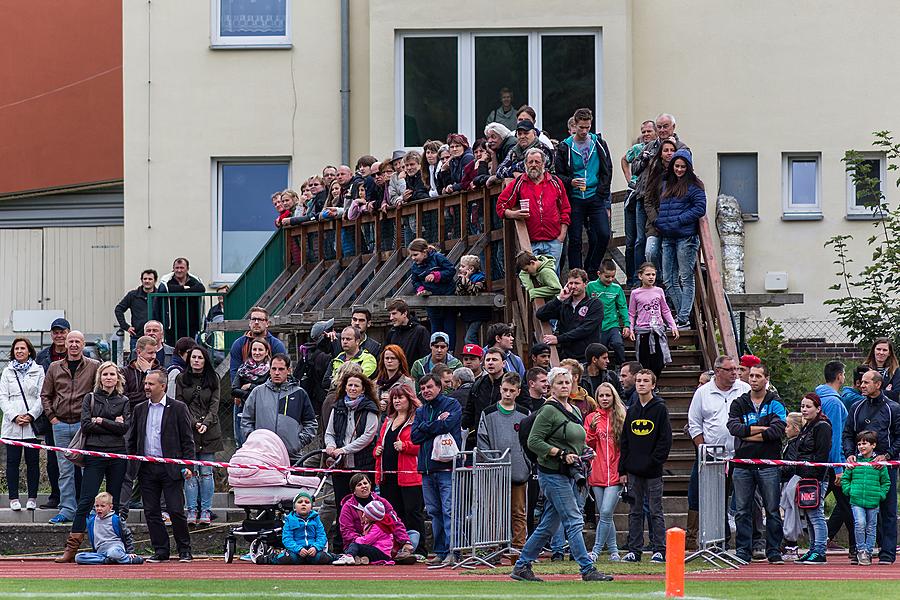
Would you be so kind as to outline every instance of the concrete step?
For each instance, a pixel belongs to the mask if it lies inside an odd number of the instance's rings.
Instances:
[[[672,363],[668,366],[673,367],[680,367],[686,365],[698,366],[702,364],[702,353],[698,350],[690,348],[686,349],[675,349],[671,350]],[[635,351],[626,349],[625,355],[627,361],[631,361],[636,360]]]
[[[50,519],[58,514],[58,509],[46,510],[38,509],[34,511],[14,511],[8,508],[1,508],[0,513],[0,524],[47,524]],[[228,522],[239,522],[243,520],[245,513],[243,509],[235,508],[222,508],[214,507],[212,512],[219,517],[214,520],[213,524]],[[130,510],[128,520],[129,524],[145,523],[144,510]],[[70,523],[58,527],[68,530]]]
[[[214,510],[218,508],[235,508],[233,493],[229,492],[216,492],[213,496],[212,506]],[[5,494],[0,499],[0,509],[4,509],[9,507],[9,499]],[[39,506],[47,502],[48,496],[45,494],[39,494],[37,498],[37,503]],[[26,499],[24,491],[20,492],[20,501],[24,507]]]
[[[25,555],[31,553],[61,553],[69,532],[69,527],[37,523],[0,523],[0,555]],[[228,533],[228,527],[214,525],[210,527],[191,528],[190,535],[193,555],[210,554],[222,555],[225,539]],[[134,535],[136,550],[139,555],[148,556],[152,551],[146,525],[137,522],[128,524]],[[171,554],[177,556],[173,541]],[[82,550],[88,550],[86,540],[82,545]]]

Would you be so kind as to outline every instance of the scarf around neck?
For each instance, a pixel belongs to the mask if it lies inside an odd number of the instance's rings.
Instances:
[[[29,358],[29,359],[21,363],[14,360],[10,361],[10,365],[14,371],[24,376],[31,368],[34,363],[33,359]]]

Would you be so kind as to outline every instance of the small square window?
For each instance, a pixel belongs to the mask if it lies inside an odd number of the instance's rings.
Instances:
[[[290,27],[290,6],[287,0],[211,0],[211,47],[216,48],[283,48],[291,46]]]
[[[864,174],[861,169],[858,175],[870,181],[872,187],[864,187],[864,191],[860,192],[859,188],[854,181],[853,173],[847,171],[847,196],[848,206],[847,213],[848,217],[872,218],[881,217],[879,207],[881,200],[881,196],[884,192],[884,182],[886,178],[886,161],[884,155],[879,153],[863,153],[861,165],[865,170]]]
[[[736,198],[744,215],[758,215],[758,158],[756,153],[742,153],[740,154],[719,154],[719,195],[726,195]]]
[[[784,202],[784,219],[821,218],[821,199],[820,164],[821,158],[819,154],[785,154],[783,158]]]

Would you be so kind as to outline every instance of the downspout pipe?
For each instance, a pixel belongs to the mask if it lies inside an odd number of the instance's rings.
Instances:
[[[350,52],[350,0],[340,0],[341,58],[341,82],[340,86],[341,110],[341,158],[342,164],[350,165]]]

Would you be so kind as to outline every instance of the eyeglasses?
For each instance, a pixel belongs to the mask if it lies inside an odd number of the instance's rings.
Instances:
[[[729,369],[727,369],[723,367],[717,367],[716,370],[718,370],[726,372],[735,372],[738,370],[737,367],[727,368]]]
[[[266,318],[252,317],[248,320],[251,322],[265,322],[269,319]]]

